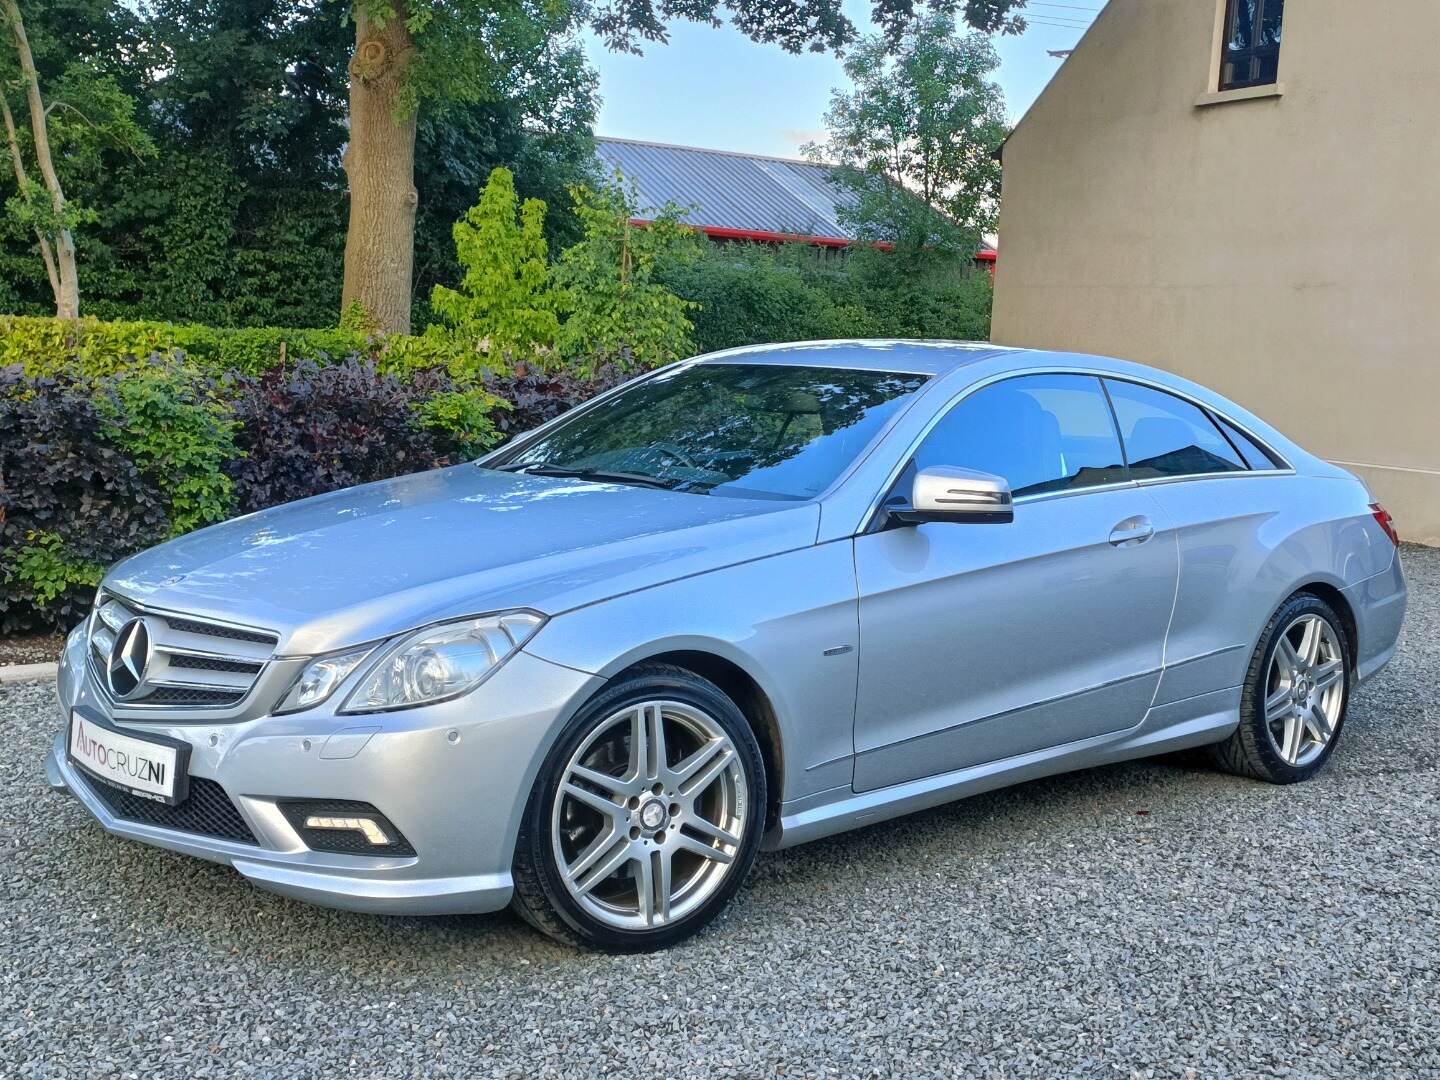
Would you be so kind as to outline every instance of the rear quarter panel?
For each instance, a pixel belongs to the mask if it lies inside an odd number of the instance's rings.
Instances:
[[[1331,586],[1351,601],[1360,586],[1392,568],[1396,550],[1370,515],[1368,493],[1361,483],[1345,475],[1260,474],[1189,480],[1155,485],[1150,489],[1164,509],[1180,552],[1180,576],[1166,649],[1166,668],[1156,699],[1157,705],[1240,684],[1262,629],[1282,602],[1301,587],[1314,584]],[[1367,647],[1363,614],[1356,612],[1362,654]]]

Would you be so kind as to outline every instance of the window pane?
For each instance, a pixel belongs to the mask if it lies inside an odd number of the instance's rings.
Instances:
[[[941,420],[916,453],[915,465],[921,468],[943,465],[975,469],[1005,477],[1016,496],[1123,481],[1125,472],[1113,421],[1098,380],[1092,376],[1046,375],[1015,378],[986,387],[964,399]]]
[[[1113,402],[1129,462],[1131,475],[1137,479],[1167,476],[1245,471],[1245,465],[1202,409],[1170,394],[1132,383],[1106,379],[1106,384]]]
[[[1266,450],[1243,432],[1222,418],[1216,417],[1218,422],[1231,441],[1239,450],[1250,468],[1256,470],[1267,470],[1280,467],[1280,463]]]
[[[542,467],[627,473],[650,477],[683,490],[723,496],[805,500],[821,493],[854,461],[906,399],[927,381],[924,375],[836,368],[706,363],[677,369],[644,381],[584,410],[517,452],[497,459],[491,466],[516,469]]]
[[[1274,83],[1278,74],[1278,61],[1283,19],[1284,0],[1228,0],[1225,28],[1224,50],[1222,55],[1219,88],[1223,90]]]
[[[1227,23],[1227,51],[1238,52],[1251,48],[1254,43],[1254,31],[1257,0],[1230,0],[1230,11]]]
[[[1284,0],[1265,0],[1257,41],[1258,45],[1278,46],[1280,42],[1283,17]]]

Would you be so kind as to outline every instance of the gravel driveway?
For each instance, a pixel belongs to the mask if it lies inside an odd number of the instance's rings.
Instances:
[[[698,1077],[991,1075],[1192,1076],[1440,1076],[1440,707],[1440,551],[1407,548],[1412,605],[1402,656],[1356,698],[1339,755],[1316,782],[1284,789],[1217,775],[1185,761],[1141,762],[1037,782],[762,858],[748,885],[716,927],[673,952],[630,959],[581,954],[547,942],[508,915],[428,920],[386,919],[323,911],[256,891],[227,869],[106,837],[70,799],[46,792],[40,762],[55,723],[49,686],[0,687],[0,1076]]]

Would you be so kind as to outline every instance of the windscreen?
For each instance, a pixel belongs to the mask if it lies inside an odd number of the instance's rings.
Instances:
[[[738,497],[804,500],[824,492],[856,459],[888,421],[927,380],[925,375],[825,367],[707,363],[678,368],[638,383],[584,409],[542,437],[489,463],[489,467],[517,471],[651,480],[676,490]]]

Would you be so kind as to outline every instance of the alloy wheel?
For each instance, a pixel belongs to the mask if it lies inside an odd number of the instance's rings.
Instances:
[[[751,811],[747,781],[736,746],[717,720],[696,706],[673,700],[647,700],[609,714],[594,727],[568,761],[553,799],[551,833],[556,866],[568,895],[594,918],[612,927],[631,930],[660,927],[682,919],[712,896],[727,877],[737,857]]]
[[[1336,629],[1323,617],[1307,613],[1293,620],[1278,638],[1268,673],[1264,710],[1266,730],[1275,749],[1284,763],[1301,768],[1319,758],[1332,739],[1343,710],[1345,691],[1344,655]]]

